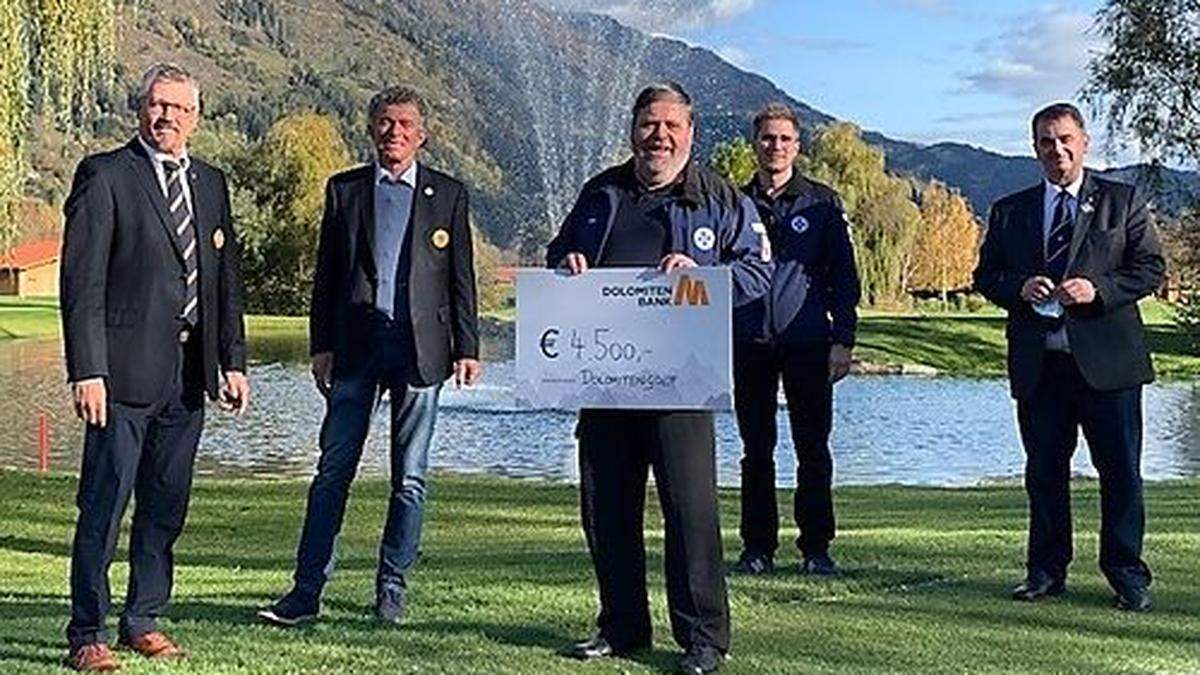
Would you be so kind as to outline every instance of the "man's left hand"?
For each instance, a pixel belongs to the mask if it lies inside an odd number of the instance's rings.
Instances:
[[[458,360],[454,364],[454,378],[456,387],[460,388],[464,386],[470,387],[477,383],[481,377],[482,369],[482,365],[478,360],[470,358],[463,358]]]
[[[250,396],[250,388],[247,377],[243,372],[235,370],[224,371],[223,382],[218,400],[219,406],[224,410],[233,412],[238,415],[243,414],[248,407]]]
[[[1064,306],[1092,304],[1096,297],[1096,290],[1091,281],[1085,278],[1076,277],[1064,280],[1055,292]]]
[[[664,272],[670,272],[675,269],[690,268],[697,267],[697,263],[693,259],[686,255],[679,253],[669,253],[660,260],[660,269]]]
[[[851,366],[851,348],[840,344],[833,344],[830,349],[829,360],[829,383],[835,383],[842,379],[849,373]]]

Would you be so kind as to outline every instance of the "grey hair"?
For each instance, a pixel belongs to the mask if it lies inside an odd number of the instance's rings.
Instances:
[[[420,93],[413,87],[405,85],[390,86],[380,91],[371,98],[368,108],[368,124],[373,125],[385,108],[391,105],[400,105],[404,104],[413,105],[423,120],[426,116],[426,104]]]
[[[169,62],[160,62],[154,64],[147,69],[142,76],[138,91],[133,101],[134,110],[140,110],[149,98],[150,91],[155,83],[162,81],[187,83],[191,85],[195,94],[195,104],[199,110],[201,104],[200,97],[200,88],[195,78],[188,70],[177,64]]]
[[[689,123],[694,122],[694,114],[692,100],[689,95],[679,83],[672,81],[665,81],[652,84],[642,89],[638,94],[633,105],[631,124],[636,124],[637,116],[655,102],[668,101],[680,104],[687,108]]]

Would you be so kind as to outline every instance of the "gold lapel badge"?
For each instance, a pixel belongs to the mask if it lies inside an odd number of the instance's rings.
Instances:
[[[449,244],[450,236],[448,231],[443,228],[437,228],[431,235],[430,239],[433,246],[438,249],[444,249]]]
[[[218,251],[222,249],[225,243],[225,236],[222,229],[219,228],[214,231],[212,238],[214,246]]]

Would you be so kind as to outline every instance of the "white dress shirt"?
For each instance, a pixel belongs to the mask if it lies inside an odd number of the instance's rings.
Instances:
[[[186,147],[178,157],[156,150],[139,133],[137,137],[150,159],[158,180],[161,191],[165,199],[168,195],[166,174],[163,163],[168,161],[177,163],[182,168],[181,183],[185,200],[194,219],[196,215],[190,187],[189,173],[190,169],[190,159]]]

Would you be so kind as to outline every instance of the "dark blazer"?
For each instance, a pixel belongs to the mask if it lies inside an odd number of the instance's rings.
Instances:
[[[170,214],[149,156],[137,138],[119,149],[87,157],[79,164],[65,208],[66,221],[61,262],[60,299],[68,377],[70,381],[105,376],[110,400],[130,404],[154,403],[174,373],[180,325],[178,318],[186,292],[183,257],[169,223]],[[192,156],[188,177],[192,197],[198,250],[199,310],[205,389],[214,400],[219,393],[219,370],[245,370],[246,361],[238,239],[232,226],[226,181],[221,171]]]
[[[405,267],[397,275],[397,294],[407,293],[407,303],[396,303],[397,308],[407,305],[416,363],[409,376],[414,385],[427,386],[444,381],[451,374],[454,360],[479,357],[475,278],[467,192],[461,182],[418,163],[412,210],[400,262]],[[364,318],[374,305],[377,279],[372,248],[374,236],[374,163],[332,176],[327,185],[310,316],[310,353],[333,352],[335,374],[360,363],[368,352]]]
[[[1085,171],[1065,276],[1088,278],[1096,287],[1096,300],[1091,304],[1068,308],[1064,319],[1071,352],[1085,380],[1096,390],[1116,390],[1151,382],[1154,376],[1137,301],[1155,291],[1161,284],[1166,266],[1145,199],[1133,186],[1104,179]],[[1032,394],[1040,377],[1046,332],[1052,325],[1020,298],[1020,288],[1029,277],[1046,274],[1044,247],[1044,183],[1002,198],[993,205],[977,269],[974,274],[975,288],[1007,311],[1008,366],[1014,398],[1024,398]]]

